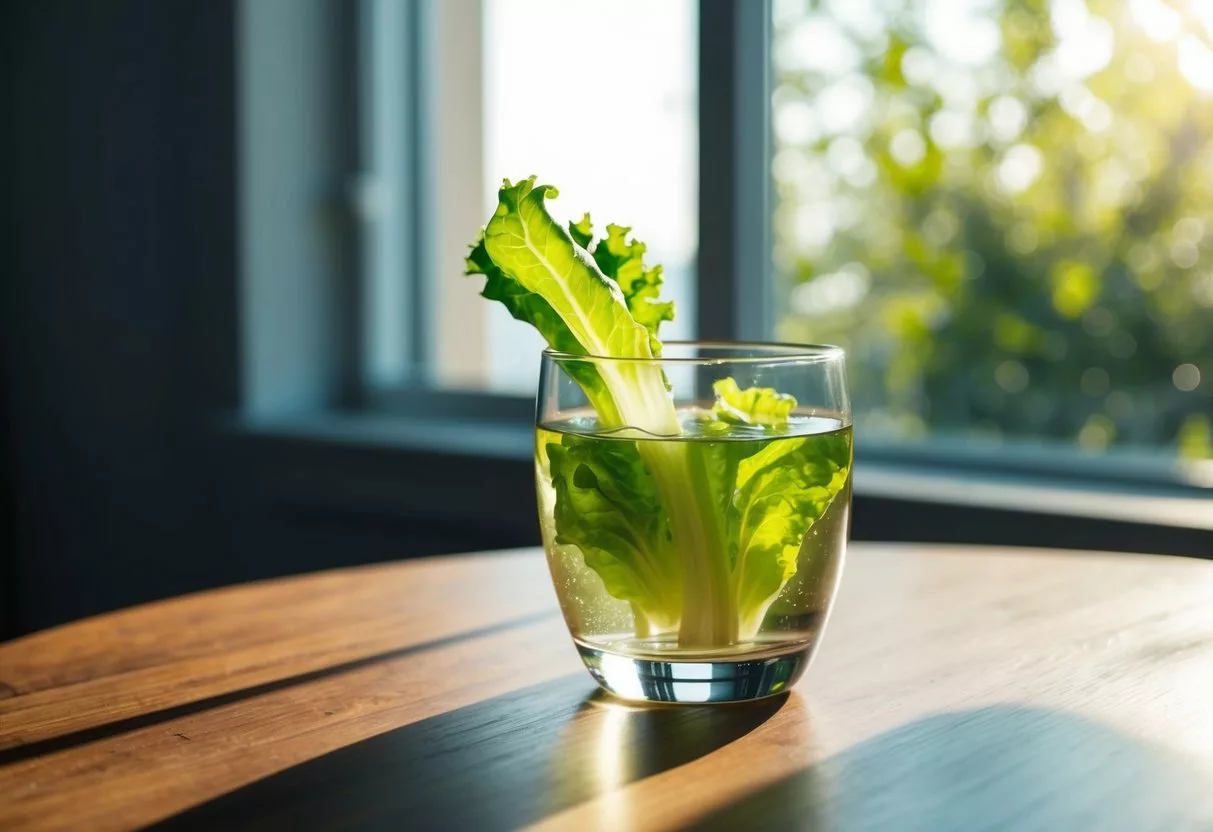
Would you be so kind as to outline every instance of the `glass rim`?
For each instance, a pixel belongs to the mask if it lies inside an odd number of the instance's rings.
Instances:
[[[839,360],[845,358],[845,351],[842,347],[826,344],[805,344],[789,342],[758,341],[675,340],[663,342],[663,347],[704,347],[719,349],[751,350],[765,354],[725,356],[671,357],[665,355],[649,357],[623,357],[568,353],[548,347],[541,352],[544,357],[559,361],[576,361],[623,363],[720,365],[743,364],[816,364]]]

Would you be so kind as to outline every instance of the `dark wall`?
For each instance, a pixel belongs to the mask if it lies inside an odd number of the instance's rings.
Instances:
[[[113,608],[225,583],[381,559],[537,542],[533,507],[525,508],[526,522],[482,521],[460,500],[455,514],[437,515],[414,497],[432,482],[435,458],[396,454],[383,470],[378,452],[316,454],[230,429],[241,408],[237,59],[238,25],[235,0],[8,0],[0,10],[6,124],[1,173],[6,237],[0,329],[3,344],[0,465],[0,638]],[[530,468],[521,462],[499,471],[480,470],[476,480],[485,488],[529,494]],[[390,506],[377,506],[373,494],[400,495]]]
[[[63,0],[8,0],[4,15],[9,144],[3,178],[11,239],[5,259],[3,321],[7,483],[16,540],[9,552],[6,591],[11,624],[22,630],[193,586],[205,578],[216,482],[202,424],[236,400],[235,266],[234,29],[232,2],[67,2]]]

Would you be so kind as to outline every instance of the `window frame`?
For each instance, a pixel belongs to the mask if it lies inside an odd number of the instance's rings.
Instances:
[[[699,20],[699,252],[697,260],[697,285],[701,297],[724,298],[729,303],[698,303],[697,335],[706,340],[769,340],[773,327],[773,270],[770,217],[773,206],[769,167],[772,146],[770,122],[772,13],[770,0],[701,0]]]

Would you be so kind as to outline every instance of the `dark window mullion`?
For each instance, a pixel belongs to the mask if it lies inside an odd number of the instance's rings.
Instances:
[[[409,226],[407,232],[412,244],[407,259],[409,334],[407,346],[409,366],[408,383],[413,387],[424,387],[433,382],[434,340],[433,325],[436,320],[437,288],[433,284],[436,256],[434,241],[437,236],[434,200],[438,191],[438,183],[434,181],[435,162],[434,129],[438,116],[434,79],[441,69],[435,49],[436,29],[435,10],[430,0],[415,0],[408,3],[408,52],[406,56],[410,122],[408,126],[410,152],[405,162],[408,180],[402,192],[408,203],[405,217]]]
[[[770,49],[771,10],[769,0],[701,0],[699,26],[699,172],[698,337],[719,340],[764,340],[773,336],[772,301],[770,159]]]
[[[356,7],[358,37],[347,64],[347,76],[355,81],[351,97],[356,100],[357,157],[352,166],[355,175],[350,184],[351,207],[359,228],[360,278],[355,302],[361,336],[358,345],[357,391],[361,403],[381,387],[422,386],[428,379],[432,295],[426,281],[433,255],[431,213],[426,197],[432,193],[430,123],[434,117],[431,87],[431,9],[428,2],[399,3],[394,0],[361,0]]]

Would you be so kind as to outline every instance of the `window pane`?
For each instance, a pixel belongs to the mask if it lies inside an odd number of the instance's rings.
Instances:
[[[788,340],[838,342],[847,346],[859,424],[866,434],[902,438],[947,433],[991,439],[1027,437],[1070,441],[1091,452],[1115,446],[1154,446],[1190,457],[1213,457],[1213,62],[1213,17],[1205,3],[969,0],[900,2],[775,3],[773,120],[778,336]]]
[[[695,316],[692,271],[696,240],[696,15],[692,0],[585,2],[581,0],[485,0],[481,6],[483,28],[476,158],[461,146],[462,158],[451,161],[450,147],[435,148],[454,177],[470,169],[479,171],[476,194],[459,193],[472,207],[451,225],[469,242],[496,205],[496,191],[503,178],[517,179],[535,174],[561,191],[551,208],[562,219],[576,219],[589,210],[599,228],[610,222],[628,225],[649,247],[648,261],[665,265],[666,293],[677,302],[677,320],[662,332],[664,338],[689,337]],[[436,276],[444,326],[435,333],[435,380],[439,385],[529,393],[534,390],[542,341],[530,327],[512,320],[504,309],[476,297],[480,280],[458,278],[456,262]],[[444,67],[469,48],[464,20],[457,23],[461,38],[445,44],[450,53],[438,65]],[[466,96],[440,98],[439,108],[462,106]],[[456,236],[443,233],[444,247]]]

